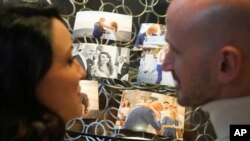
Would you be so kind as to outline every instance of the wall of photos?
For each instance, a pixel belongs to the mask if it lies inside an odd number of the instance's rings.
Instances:
[[[165,12],[171,0],[21,0],[28,2],[36,2],[45,1],[49,4],[56,6],[59,10],[74,39],[74,55],[80,54],[87,59],[83,52],[87,52],[88,46],[96,51],[99,47],[103,48],[101,52],[109,52],[114,65],[118,62],[119,55],[125,57],[125,62],[129,63],[128,76],[124,79],[120,79],[116,76],[112,77],[108,77],[101,75],[96,75],[91,78],[91,84],[83,81],[81,83],[84,90],[87,85],[89,89],[82,92],[96,94],[89,99],[97,103],[91,105],[91,111],[88,116],[82,118],[74,119],[68,122],[66,128],[67,132],[65,140],[89,140],[93,141],[98,140],[126,140],[130,139],[137,140],[173,140],[170,138],[156,135],[149,132],[142,132],[117,129],[117,125],[119,110],[125,94],[135,105],[135,99],[141,96],[145,96],[149,98],[161,98],[161,96],[173,104],[177,102],[170,97],[175,97],[175,92],[174,87],[170,81],[155,84],[156,78],[145,80],[149,76],[153,76],[158,74],[148,74],[149,69],[140,71],[143,57],[144,58],[149,51],[155,56],[160,51],[160,47],[166,43],[158,44],[154,49],[148,48],[145,50],[137,50],[135,46],[138,35],[154,24],[158,25],[159,29],[157,34],[159,38],[151,40],[162,41],[161,37],[167,30],[165,26]],[[207,113],[203,112],[200,107],[185,107],[185,113],[181,116],[185,117],[184,124],[184,135],[176,140],[195,141],[210,141],[214,140],[215,136],[210,123]],[[102,16],[110,22],[115,20],[118,24],[118,32],[116,32],[116,39],[108,38],[94,38],[92,34],[93,30],[91,28]],[[0,3],[13,2],[15,4],[16,0],[1,0]],[[163,74],[163,80],[170,78],[169,74]],[[134,97],[130,95],[133,93]]]

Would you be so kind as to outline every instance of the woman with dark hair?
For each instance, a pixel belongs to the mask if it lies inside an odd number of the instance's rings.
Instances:
[[[0,7],[0,105],[0,141],[7,141],[56,141],[63,140],[65,132],[65,123],[73,118],[81,117],[82,109],[81,101],[82,97],[80,93],[79,80],[85,78],[86,74],[77,61],[71,56],[72,46],[72,42],[68,31],[58,13],[54,8],[38,8],[27,6],[20,6],[18,7]]]
[[[110,54],[106,52],[101,52],[98,57],[96,69],[95,73],[96,71],[96,74],[94,75],[101,77],[111,78],[115,78],[117,77],[117,73],[115,72],[114,67],[112,63]]]
[[[89,108],[90,104],[88,96],[86,93],[81,93],[83,97],[82,102],[83,109],[82,110],[82,116],[85,117],[89,114]]]

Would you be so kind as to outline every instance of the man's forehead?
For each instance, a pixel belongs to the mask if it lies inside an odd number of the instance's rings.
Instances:
[[[192,32],[197,29],[194,27],[198,25],[197,21],[201,21],[199,19],[203,18],[207,12],[208,7],[209,3],[201,2],[198,0],[174,0],[170,5],[168,10],[166,14],[166,18],[167,32],[165,37],[167,42],[170,43],[172,43],[169,41],[172,41],[169,35],[170,32],[171,34],[171,36],[176,33],[189,34],[191,29]],[[211,0],[206,0],[209,1]]]
[[[209,7],[212,7],[217,4],[214,2],[213,1],[215,0],[204,0],[206,1],[198,0],[176,0],[172,1],[167,11],[166,16],[166,22],[168,22],[168,20],[172,21],[172,19],[185,19],[187,21],[191,18],[195,16],[193,15],[198,15],[199,13],[200,12],[204,10],[209,9]],[[219,1],[221,0],[217,0]]]

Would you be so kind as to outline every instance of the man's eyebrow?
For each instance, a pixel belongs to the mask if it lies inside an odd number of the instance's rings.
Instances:
[[[165,38],[165,41],[169,44],[169,48],[171,48],[174,52],[179,53],[179,52],[180,51],[176,50],[175,45],[176,44],[174,44],[170,41],[168,40],[170,39]]]

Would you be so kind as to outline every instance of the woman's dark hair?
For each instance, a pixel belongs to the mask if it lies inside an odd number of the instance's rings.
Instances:
[[[0,106],[0,140],[40,141],[51,140],[63,140],[65,127],[63,120],[55,113],[51,111],[37,100],[36,89],[39,82],[44,76],[51,66],[53,53],[52,50],[52,19],[55,18],[62,20],[56,9],[49,7],[38,8],[34,6],[26,6],[4,6],[0,7]]]
[[[98,64],[97,65],[100,70],[101,64],[102,66],[101,61],[101,55],[104,54],[108,56],[109,60],[109,63],[108,61],[107,66],[109,69],[110,74],[113,74],[114,69],[113,71],[113,66],[111,62],[111,57],[109,53],[105,52],[101,52],[98,57]]]

